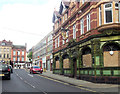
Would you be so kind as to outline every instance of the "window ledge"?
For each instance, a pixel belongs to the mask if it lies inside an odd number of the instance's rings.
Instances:
[[[97,26],[98,32],[102,32],[109,29],[115,29],[116,30],[120,29],[120,23],[108,23],[110,24],[105,24],[98,27]]]

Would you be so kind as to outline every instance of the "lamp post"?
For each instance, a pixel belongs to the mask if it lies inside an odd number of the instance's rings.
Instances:
[[[18,50],[17,52],[17,69],[18,67]]]

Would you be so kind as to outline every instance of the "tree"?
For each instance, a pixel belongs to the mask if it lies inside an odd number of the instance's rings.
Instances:
[[[31,62],[32,56],[32,50],[27,56]]]

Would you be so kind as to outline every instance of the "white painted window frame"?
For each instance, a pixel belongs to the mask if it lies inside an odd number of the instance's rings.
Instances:
[[[108,3],[104,4],[104,24],[114,23],[113,22],[113,5],[111,1],[110,3]],[[106,22],[106,18],[105,14],[106,10],[111,10],[112,12],[112,22]],[[107,4],[111,4],[111,7],[109,8],[105,8],[105,4],[106,6]]]
[[[81,35],[84,34],[84,21],[83,17],[80,21],[81,33]]]
[[[59,35],[58,37],[58,48],[59,46]]]
[[[73,39],[76,39],[76,24],[74,24],[73,27]]]
[[[90,29],[90,12],[87,16],[87,31],[91,30]]]
[[[102,25],[102,10],[100,5],[99,10],[99,26]]]

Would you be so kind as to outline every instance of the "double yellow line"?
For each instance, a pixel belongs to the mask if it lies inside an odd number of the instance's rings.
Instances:
[[[68,83],[64,82],[51,78],[47,77],[42,75],[36,74],[37,75],[44,78],[54,81],[60,83],[74,87],[81,88],[79,89],[85,90],[91,92],[98,92],[90,89],[84,88],[83,89],[83,85],[76,86],[72,85],[71,85]]]

